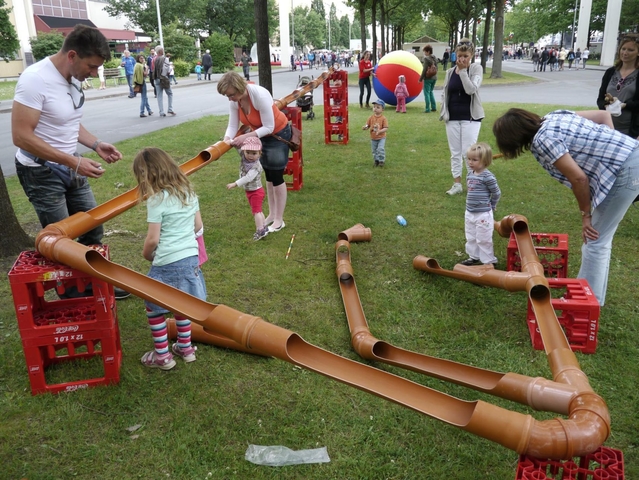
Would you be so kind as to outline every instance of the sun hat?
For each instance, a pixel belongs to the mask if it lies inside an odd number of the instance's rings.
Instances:
[[[261,151],[262,149],[262,143],[259,138],[255,137],[248,137],[243,143],[241,147],[241,150],[257,151]]]

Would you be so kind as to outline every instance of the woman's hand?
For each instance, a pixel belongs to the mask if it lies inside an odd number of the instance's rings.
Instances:
[[[583,216],[582,219],[582,237],[585,244],[589,240],[593,240],[593,241],[598,239],[599,235],[598,231],[593,228],[591,224],[591,216]]]
[[[456,61],[456,64],[458,71],[463,70],[468,68],[470,63],[470,58],[463,56],[459,55]]]

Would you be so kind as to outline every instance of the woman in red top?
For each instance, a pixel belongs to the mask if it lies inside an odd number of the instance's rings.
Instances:
[[[262,143],[262,155],[260,159],[266,178],[269,210],[269,214],[265,221],[265,225],[269,226],[269,232],[276,232],[285,227],[283,216],[287,198],[287,187],[283,177],[284,171],[287,165],[289,156],[289,146],[281,140],[289,141],[291,137],[291,128],[285,115],[277,108],[269,91],[259,85],[247,84],[246,80],[238,73],[233,70],[224,74],[217,83],[217,91],[229,99],[229,120],[224,140],[233,146],[240,147],[248,137],[258,137]],[[249,132],[241,135],[237,135],[240,122],[252,128]]]
[[[373,70],[373,66],[370,57],[371,55],[369,51],[365,51],[359,63],[359,81],[360,93],[359,100],[360,108],[363,108],[364,87],[366,87],[367,93],[366,104],[366,108],[370,108],[369,102],[371,95],[371,86],[370,77]]]

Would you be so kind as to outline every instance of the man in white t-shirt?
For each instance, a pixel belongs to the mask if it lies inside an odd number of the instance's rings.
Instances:
[[[15,159],[17,175],[26,194],[33,206],[43,227],[62,220],[76,213],[88,211],[96,206],[95,198],[86,177],[99,178],[105,173],[100,162],[83,157],[76,153],[78,143],[91,148],[107,163],[117,162],[123,155],[112,145],[101,141],[82,126],[81,121],[84,96],[81,84],[89,76],[96,77],[98,68],[110,57],[109,45],[105,37],[96,29],[79,24],[65,39],[62,50],[30,66],[21,75],[16,86],[12,111],[12,132],[13,142],[18,148]],[[104,229],[100,226],[79,237],[78,241],[86,245],[100,243]]]
[[[590,54],[588,47],[586,47],[582,53],[582,56],[581,56],[583,68],[584,70],[586,67],[586,63],[589,57],[589,52]]]

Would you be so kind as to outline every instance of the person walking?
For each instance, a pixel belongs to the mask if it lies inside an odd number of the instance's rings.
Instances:
[[[96,201],[87,178],[100,179],[106,172],[100,162],[84,157],[77,153],[77,143],[90,148],[107,164],[119,161],[123,155],[112,145],[102,141],[82,125],[84,94],[80,84],[87,78],[96,76],[98,67],[111,58],[109,43],[99,30],[83,25],[77,25],[65,38],[61,49],[56,53],[26,68],[20,76],[16,85],[11,114],[12,140],[18,149],[15,156],[16,172],[23,190],[35,210],[42,227],[61,221],[76,213],[88,211],[96,207]],[[80,236],[77,241],[85,245],[100,244],[104,231],[101,225]],[[116,298],[125,298],[131,294],[115,287]]]
[[[480,63],[471,63],[474,53],[474,44],[467,38],[462,38],[457,46],[455,51],[457,59],[455,65],[447,71],[443,91],[440,119],[446,122],[446,131],[451,155],[450,159],[451,171],[454,181],[453,185],[446,193],[452,196],[463,192],[461,181],[464,162],[468,168],[466,160],[466,153],[471,145],[477,142],[482,120],[485,116],[480,97],[479,92],[483,77],[483,71]]]
[[[140,109],[140,117],[144,118],[144,117],[148,116],[144,113],[146,108],[149,116],[154,115],[148,101],[146,78],[148,77],[148,69],[144,55],[138,55],[138,62],[135,67],[133,81],[135,86],[140,89],[141,98]]]
[[[181,170],[178,164],[164,151],[158,148],[146,148],[137,154],[133,161],[133,172],[139,187],[139,202],[146,199],[148,230],[142,253],[144,258],[153,263],[147,276],[206,302],[206,287],[200,267],[198,242],[195,234],[203,229],[198,199],[188,178]],[[169,370],[176,366],[174,355],[183,359],[185,363],[194,362],[196,349],[191,343],[191,320],[175,313],[177,340],[169,352],[168,331],[165,316],[169,312],[163,307],[146,300],[145,305],[147,318],[153,337],[154,349],[141,356],[141,363],[147,367]]]
[[[577,278],[585,278],[601,306],[605,304],[613,238],[617,228],[636,196],[639,183],[639,142],[623,133],[614,130],[610,112],[599,110],[573,112],[564,110],[553,111],[542,118],[536,114],[519,108],[512,108],[494,122],[493,129],[497,145],[506,159],[515,158],[528,151],[551,176],[572,190],[579,210],[575,218],[581,218],[583,240],[581,265]]]
[[[583,67],[581,68],[585,69],[586,68],[586,64],[590,53],[588,47],[586,47],[582,53],[581,58]]]
[[[133,77],[136,60],[131,55],[129,50],[125,50],[121,65],[125,70],[126,79],[130,90],[129,94],[129,98],[134,98],[136,95],[133,88]]]
[[[243,51],[241,58],[241,62],[245,79],[248,81],[250,80],[250,58],[245,51],[244,53]]]
[[[212,68],[213,64],[211,55],[210,54],[210,50],[207,49],[205,53],[202,57],[202,67],[204,75],[204,79],[207,80],[211,80]]]
[[[169,73],[170,69],[169,60],[164,54],[164,48],[160,46],[156,48],[157,56],[154,61],[154,73],[158,104],[160,117],[166,117],[166,113],[164,113],[163,97],[163,93],[166,92],[168,99],[168,114],[174,116],[176,115],[173,109],[173,93],[171,88],[171,84],[169,80]]]
[[[435,98],[433,90],[437,80],[437,59],[433,54],[432,46],[429,44],[423,47],[424,58],[423,61],[423,69],[419,80],[423,83],[423,91],[425,102],[425,113],[433,112],[437,111]],[[434,75],[429,76],[433,71],[433,65],[434,67]]]

